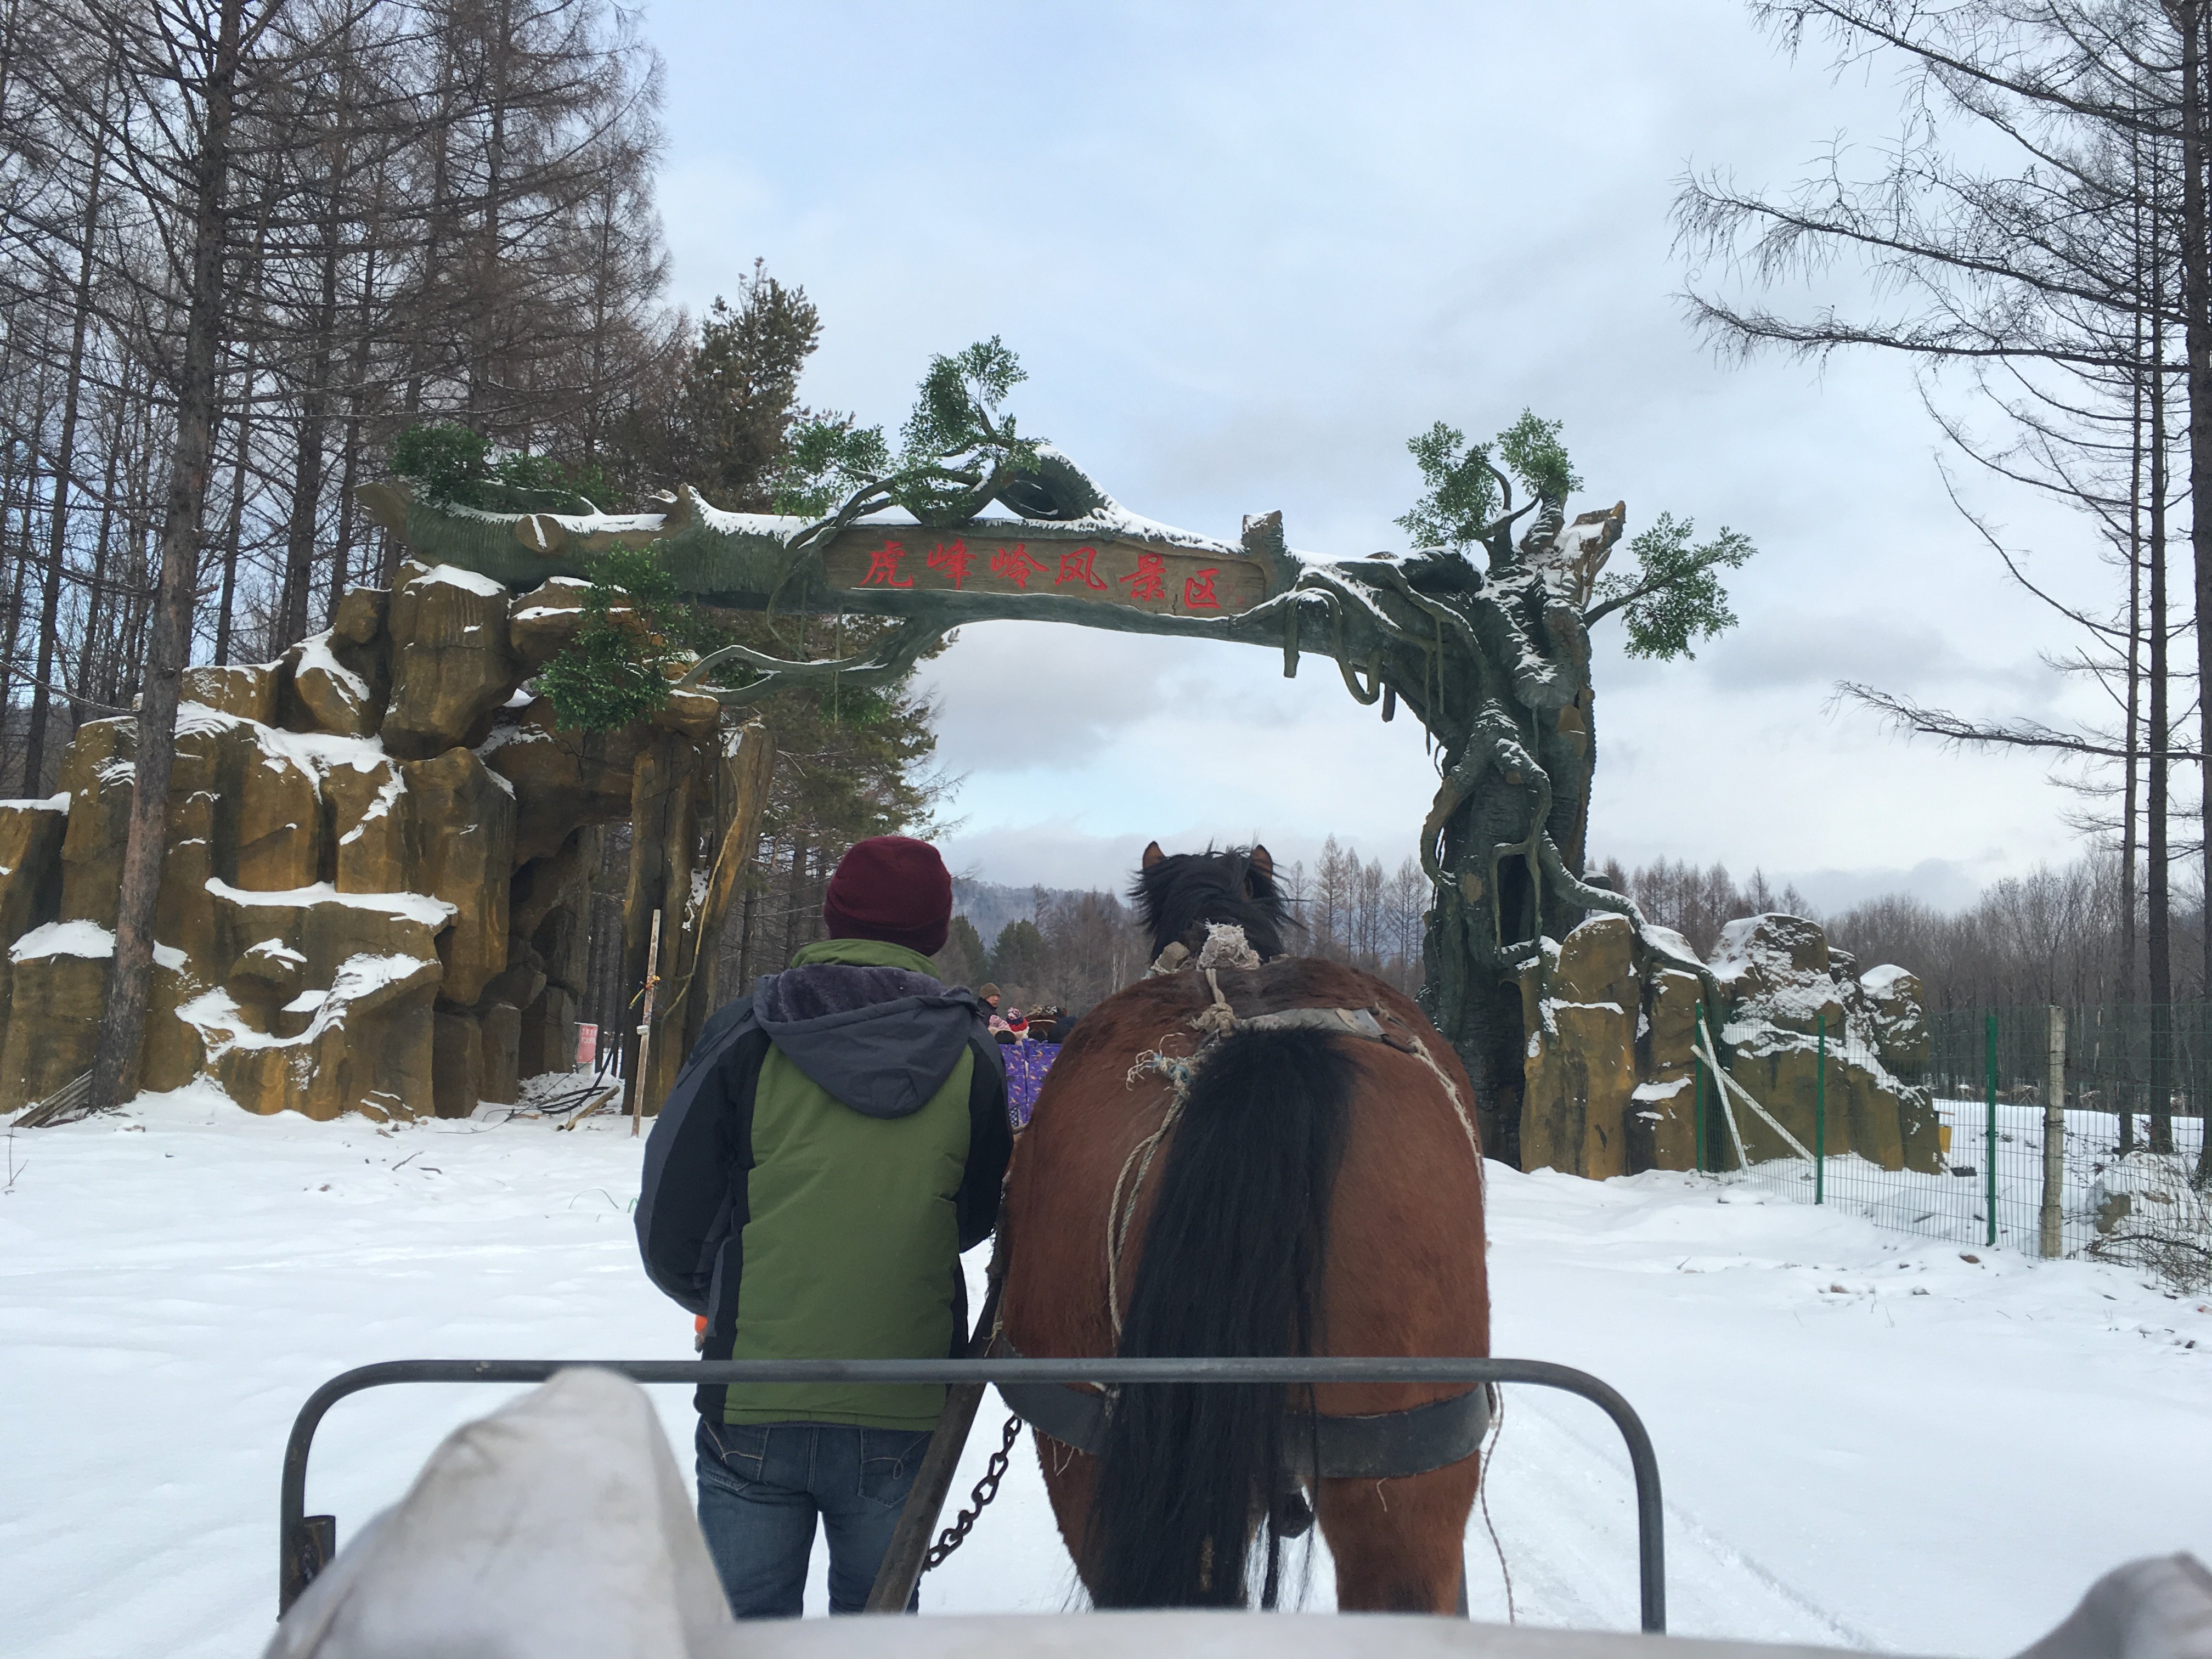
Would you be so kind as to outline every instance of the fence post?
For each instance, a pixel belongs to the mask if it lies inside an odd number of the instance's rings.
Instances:
[[[1998,1017],[1993,1010],[1986,1016],[1985,1091],[1985,1139],[1984,1174],[1987,1246],[1994,1248],[1998,1243],[1997,1194],[1996,1159],[1997,1142],[1996,1112],[1998,1089]]]
[[[1824,1202],[1825,1146],[1825,1016],[1823,1012],[1816,1016],[1816,1070],[1814,1157],[1815,1206]]]
[[[1707,1166],[1706,1117],[1703,1061],[1699,1047],[1704,1033],[1704,1006],[1701,1000],[1693,1004],[1692,1067],[1694,1085],[1695,1161],[1697,1171],[1704,1172]]]
[[[2064,1110],[2066,1018],[2064,1008],[2051,1005],[2048,1011],[2047,1079],[2044,1109],[2043,1179],[2039,1226],[2041,1256],[2050,1260],[2063,1255],[2061,1196],[2063,1177],[2063,1146],[2066,1130]]]

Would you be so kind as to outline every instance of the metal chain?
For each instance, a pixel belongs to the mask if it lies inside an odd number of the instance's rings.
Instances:
[[[1010,1415],[1004,1428],[1001,1448],[990,1457],[985,1474],[971,1492],[971,1508],[962,1510],[953,1523],[946,1527],[927,1553],[921,1570],[925,1574],[937,1567],[964,1542],[983,1510],[994,1500],[1000,1482],[1009,1468],[1011,1454],[1021,1431],[1023,1419],[1018,1415]]]

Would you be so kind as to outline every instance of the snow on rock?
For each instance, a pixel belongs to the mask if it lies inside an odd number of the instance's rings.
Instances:
[[[338,965],[326,987],[302,988],[279,1006],[276,1000],[296,975],[234,976],[234,987],[207,990],[179,1006],[175,1017],[197,1034],[214,1075],[230,1100],[263,1115],[289,1110],[324,1120],[350,1111],[404,1118],[431,1098],[432,1027],[426,1018],[441,973],[434,955],[393,952],[351,955]],[[248,1000],[254,988],[273,988],[269,996]]]
[[[493,579],[460,567],[447,564],[440,564],[430,568],[416,578],[416,581],[447,584],[479,596],[507,599],[507,591],[504,586]]]
[[[1711,965],[1729,1001],[1720,1031],[1729,1078],[1783,1127],[1735,1100],[1723,1103],[1723,1117],[1733,1119],[1729,1157],[1740,1135],[1744,1153],[1753,1163],[1798,1155],[1797,1146],[1836,1156],[1851,1151],[1887,1170],[1936,1170],[1941,1165],[1939,1124],[1929,1094],[1914,1076],[1901,1078],[1889,1070],[1888,1059],[1905,1061],[1925,1062],[1925,1020],[1916,994],[1902,994],[1910,975],[1883,975],[1884,998],[1872,995],[1847,953],[1832,951],[1819,925],[1802,917],[1769,913],[1727,923]]]
[[[1703,1004],[1729,1077],[1788,1129],[1780,1134],[1739,1099],[1714,1104],[1738,1119],[1747,1155],[1754,1160],[1795,1155],[1790,1141],[1813,1146],[1820,1116],[1830,1154],[1856,1150],[1887,1169],[1936,1170],[1940,1153],[1933,1104],[1917,1082],[1927,1062],[1926,1021],[1917,979],[1901,969],[1880,969],[1862,981],[1846,952],[1832,951],[1820,927],[1808,919],[1772,914],[1731,921],[1723,930],[1710,967],[1721,999],[1714,1005],[1694,951],[1674,930],[1593,914],[1523,973],[1534,1017],[1528,1031],[1518,1143],[1523,1168],[1548,1168],[1599,1179],[1652,1169],[1692,1169],[1698,1157],[1689,1081],[1698,1065],[1695,1011]]]
[[[333,904],[395,916],[428,926],[439,926],[458,913],[455,905],[427,895],[404,891],[370,893],[341,892],[327,881],[279,891],[246,890],[233,886],[219,878],[210,878],[206,888],[218,898],[244,907],[304,908],[322,904]]]
[[[404,759],[422,760],[484,739],[499,710],[526,677],[526,665],[516,653],[511,635],[508,592],[499,581],[456,567],[404,566],[403,581],[391,599],[387,627],[393,644],[392,696],[379,729],[390,752]]]
[[[1685,936],[1673,928],[1646,921],[1642,927],[1640,936],[1644,943],[1658,952],[1682,964],[1696,964],[1703,960]]]
[[[513,645],[506,588],[469,569],[407,564],[398,592],[353,587],[333,607],[329,630],[301,641],[276,663],[189,668],[180,690],[167,851],[142,1075],[154,1089],[205,1078],[251,1112],[469,1113],[471,1078],[513,1079],[528,1051],[532,1072],[564,1065],[574,1050],[574,1000],[521,957],[522,975],[507,980],[510,888],[529,866],[554,866],[592,826],[629,819],[635,755],[673,730],[702,744],[712,737],[720,705],[689,694],[660,725],[641,722],[586,744],[558,742]],[[56,797],[0,804],[0,1111],[43,1095],[83,1069],[97,1033],[135,786],[136,720],[120,717],[81,724],[64,751]],[[539,590],[544,609],[577,606],[588,584],[563,578]],[[558,909],[580,926],[581,885],[538,907],[532,931]],[[478,1006],[495,980],[503,1000]]]
[[[115,939],[112,932],[89,921],[50,922],[22,936],[9,948],[9,959],[18,963],[35,958],[59,956],[104,958],[112,956]]]
[[[1831,976],[1827,941],[1818,924],[1801,917],[1771,913],[1730,921],[1724,926],[1710,967],[1731,999],[1730,1024],[1722,1036],[1729,1046],[1771,1044],[1784,1033],[1814,1034],[1823,1018],[1832,1034],[1842,1031],[1844,1011],[1841,993]]]
[[[332,635],[327,631],[309,637],[301,642],[301,656],[295,672],[295,682],[300,672],[312,671],[325,674],[358,698],[365,701],[368,695],[368,685],[365,678],[343,665],[332,652]]]
[[[291,665],[290,693],[319,728],[349,736],[366,736],[378,729],[384,710],[386,690],[372,684],[371,673],[378,673],[383,659],[369,647],[339,639],[333,629],[301,641],[288,660]]]
[[[192,705],[267,724],[275,724],[279,718],[280,696],[285,665],[280,661],[257,665],[210,665],[188,668],[182,673],[180,720],[184,717],[184,705]]]

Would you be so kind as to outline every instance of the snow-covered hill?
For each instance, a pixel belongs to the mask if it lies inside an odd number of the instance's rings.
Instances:
[[[1620,1386],[1650,1424],[1666,1476],[1672,1618],[1677,1632],[1965,1655],[2006,1655],[2055,1623],[2097,1573],[2130,1556],[2185,1547],[2212,1559],[2212,1304],[2170,1298],[2119,1269],[1974,1251],[1880,1231],[1862,1221],[1674,1174],[1601,1183],[1492,1168],[1491,1226],[1498,1352],[1577,1364]],[[542,1121],[446,1121],[403,1128],[248,1117],[217,1097],[189,1092],[143,1103],[128,1116],[15,1135],[0,1219],[0,1520],[7,1650],[15,1656],[237,1656],[257,1651],[272,1613],[278,1461],[293,1413],[317,1382],[368,1359],[414,1356],[689,1356],[689,1319],[648,1287],[636,1266],[629,1218],[642,1145],[611,1120],[557,1133]],[[1634,1627],[1633,1510],[1625,1457],[1594,1407],[1521,1389],[1510,1394],[1489,1498],[1523,1621]],[[421,1386],[383,1389],[340,1404],[316,1441],[308,1504],[338,1516],[341,1540],[400,1492],[440,1436],[505,1391]],[[1071,1601],[1072,1577],[1025,1443],[997,1506],[923,1592],[924,1610],[1054,1609]],[[1478,1515],[1467,1548],[1476,1616],[1504,1618],[1504,1578]],[[971,1485],[1003,1419],[988,1400],[957,1490]],[[661,1389],[662,1414],[688,1466],[689,1395]],[[1330,1604],[1326,1559],[1316,1561],[1310,1606]]]

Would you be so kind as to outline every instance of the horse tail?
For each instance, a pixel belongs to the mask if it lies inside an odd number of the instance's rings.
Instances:
[[[1194,1079],[1164,1163],[1117,1352],[1123,1357],[1308,1356],[1318,1344],[1332,1193],[1345,1139],[1356,1068],[1339,1042],[1322,1031],[1295,1030],[1231,1034],[1208,1055]],[[1255,1521],[1266,1528],[1263,1606],[1275,1604],[1284,1517],[1279,1515],[1295,1404],[1311,1445],[1312,1389],[1279,1384],[1126,1385],[1109,1418],[1086,1542],[1094,1602],[1103,1607],[1245,1606]]]

